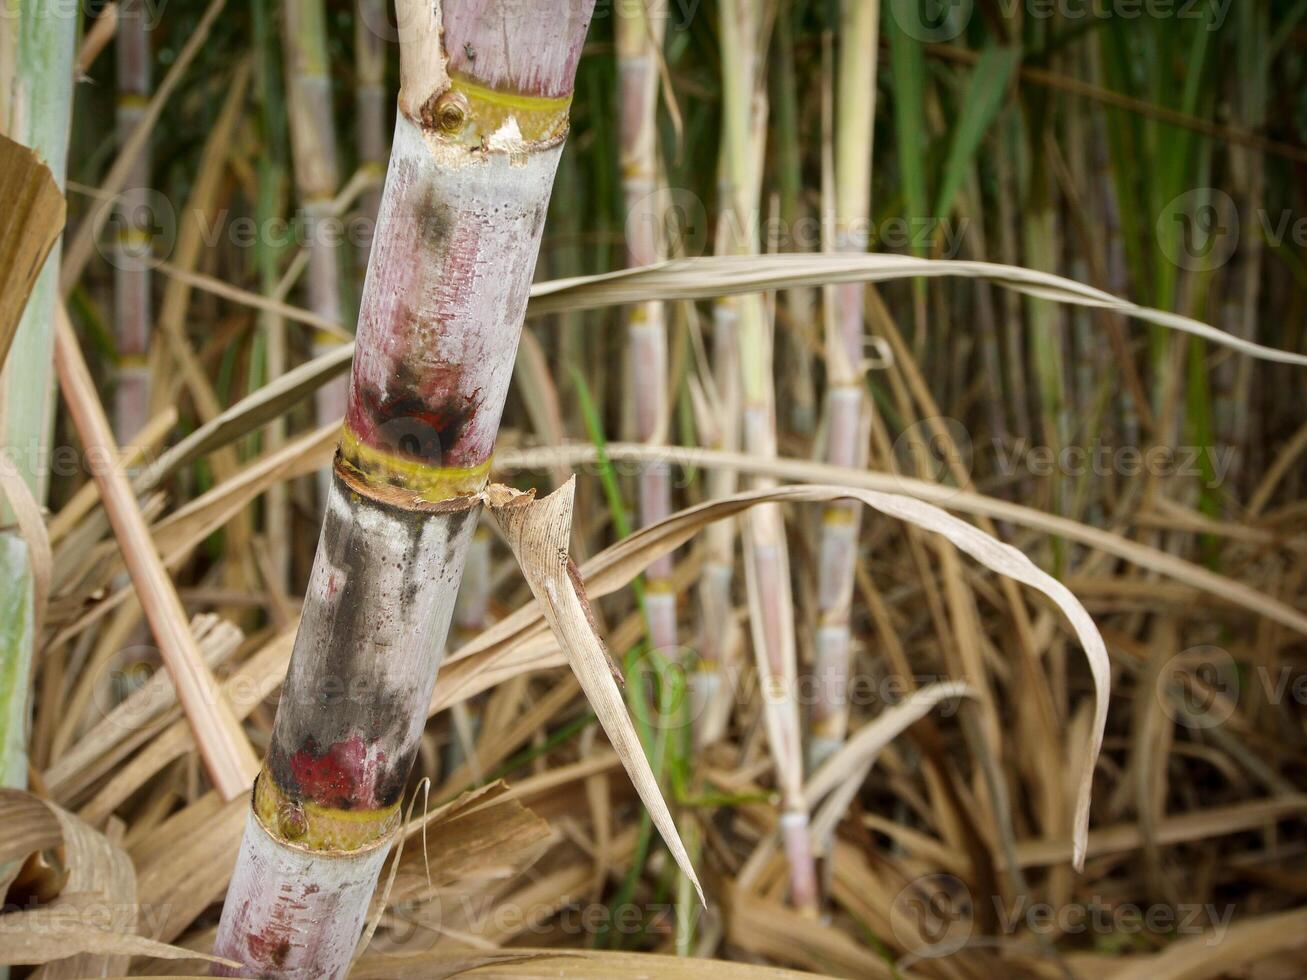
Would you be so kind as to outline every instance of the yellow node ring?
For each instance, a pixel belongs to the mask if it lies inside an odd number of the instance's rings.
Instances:
[[[413,494],[417,501],[425,503],[440,503],[455,497],[480,493],[488,482],[491,466],[490,459],[473,467],[445,467],[402,456],[364,443],[346,424],[342,429],[339,447],[339,462],[354,476],[368,486],[396,488]]]
[[[308,850],[320,852],[346,852],[357,851],[388,840],[401,823],[400,803],[381,809],[343,809],[292,800],[281,791],[270,772],[265,767],[255,784],[253,805],[254,813],[267,831],[277,840]]]
[[[461,94],[467,100],[470,120],[475,125],[476,133],[465,132],[463,136],[477,138],[495,133],[512,118],[516,123],[523,139],[530,141],[546,141],[566,133],[572,96],[546,97],[499,91],[454,74],[451,78],[451,90]]]

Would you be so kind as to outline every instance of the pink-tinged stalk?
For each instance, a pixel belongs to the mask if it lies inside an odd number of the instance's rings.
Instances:
[[[619,106],[620,164],[627,213],[626,230],[629,263],[634,266],[653,264],[664,256],[657,137],[658,60],[666,25],[666,9],[661,5],[622,4],[617,6],[615,27],[621,94]],[[653,445],[663,441],[667,422],[667,347],[664,305],[658,301],[631,307],[628,320],[629,364],[637,440]],[[669,554],[656,561],[646,572],[646,607],[651,647],[666,656],[676,655],[676,594],[671,582],[673,559]],[[642,527],[658,522],[671,513],[671,469],[664,460],[643,465],[638,480],[639,518]]]
[[[851,646],[850,615],[862,508],[848,502],[829,505],[823,512],[818,559],[818,623],[815,637],[814,698],[810,714],[809,767],[814,769],[843,744],[848,728],[848,690]],[[869,221],[878,22],[878,1],[848,0],[843,4],[840,43],[835,154],[835,246],[839,251],[865,252],[868,244],[865,229]],[[864,286],[854,283],[833,287],[834,317],[828,318],[827,359],[828,380],[826,462],[855,469],[866,466],[870,407],[863,376],[864,342]]]
[[[735,556],[735,521],[725,520],[713,523],[705,530],[705,555],[698,588],[700,606],[699,657],[691,685],[691,707],[696,745],[702,748],[722,738],[728,725],[739,668],[732,646],[734,631],[734,604],[732,598]],[[715,383],[713,421],[717,428],[711,435],[711,448],[729,452],[739,449],[739,406],[738,303],[735,297],[716,299],[713,309],[712,371]],[[737,492],[738,475],[728,468],[714,468],[706,475],[709,499],[719,499]]]
[[[817,914],[817,881],[802,787],[803,772],[792,595],[784,521],[777,505],[765,505],[748,512],[742,523],[745,574],[749,600],[751,639],[764,699],[764,718],[782,805],[783,844],[790,865],[790,900],[803,914]],[[761,72],[762,54],[767,48],[762,12],[752,0],[725,0],[722,5],[723,144],[726,155],[724,197],[730,204],[722,244],[730,254],[757,254],[761,173],[761,140],[767,124]],[[768,459],[777,455],[771,329],[761,295],[738,296],[738,353],[741,388],[741,433],[745,452]]]
[[[389,166],[362,301],[344,430],[334,466],[325,520],[267,758],[255,786],[252,812],[225,905],[214,951],[246,964],[248,976],[337,978],[345,973],[382,863],[399,825],[401,801],[417,750],[473,533],[516,352],[551,188],[566,132],[572,86],[593,3],[574,0],[445,0],[442,51],[440,7],[420,0],[400,5],[402,86]]]
[[[343,320],[340,296],[339,235],[334,228],[333,201],[340,184],[327,48],[324,0],[285,0],[284,39],[290,131],[295,184],[304,223],[309,258],[306,277],[307,307],[315,314],[338,324]],[[326,383],[314,394],[318,425],[327,425],[339,419],[346,408],[347,378],[341,377]],[[313,356],[329,353],[340,339],[321,332],[314,339]],[[321,487],[324,501],[330,491],[324,478]]]
[[[153,314],[151,297],[150,244],[155,233],[149,186],[151,167],[148,147],[136,156],[119,201],[118,232],[115,247],[115,318],[117,335],[118,375],[113,414],[114,431],[120,444],[125,444],[136,435],[149,419],[149,381],[148,352]],[[116,119],[119,141],[124,143],[143,117],[151,86],[151,57],[147,18],[148,12],[144,0],[125,0],[120,7],[116,38],[117,82]]]

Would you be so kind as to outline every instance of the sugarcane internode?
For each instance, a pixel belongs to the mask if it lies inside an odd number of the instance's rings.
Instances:
[[[593,2],[559,0],[530,4],[445,0],[443,41],[449,70],[424,74],[406,61],[392,149],[359,313],[356,349],[342,434],[326,497],[324,523],[269,750],[258,781],[215,946],[217,954],[242,962],[251,976],[340,977],[348,966],[385,856],[400,824],[402,799],[422,736],[512,372],[555,170],[564,140],[574,75]],[[420,49],[442,34],[437,27],[416,33]],[[426,2],[409,5],[419,18],[434,12]]]

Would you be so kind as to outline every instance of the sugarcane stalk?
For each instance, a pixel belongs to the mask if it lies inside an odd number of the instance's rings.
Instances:
[[[376,177],[377,185],[364,193],[360,201],[360,212],[368,221],[370,229],[374,231],[381,200],[381,180],[384,176],[389,149],[386,138],[386,89],[385,84],[386,46],[379,29],[386,20],[386,0],[357,0],[355,32],[357,134],[360,169]],[[370,233],[366,246],[360,250],[360,258],[365,266],[371,242]]]
[[[876,68],[878,45],[879,0],[844,0],[840,16],[835,147],[835,246],[839,251],[864,252],[868,246]],[[843,743],[848,727],[847,695],[851,638],[849,625],[861,508],[845,503],[830,505],[823,511],[818,560],[818,623],[814,646],[814,698],[810,714],[809,767],[813,770]],[[834,316],[828,319],[826,354],[828,383],[826,461],[837,466],[860,468],[867,462],[869,400],[863,376],[864,319],[862,283],[834,287]]]
[[[651,264],[664,257],[658,175],[657,126],[658,60],[668,15],[665,5],[618,4],[615,28],[621,93],[619,118],[620,164],[627,215],[626,225],[629,264],[636,266]],[[630,307],[628,325],[629,368],[633,395],[636,440],[655,445],[663,440],[667,422],[668,360],[664,305],[654,301]],[[674,561],[668,554],[649,567],[646,573],[645,605],[652,650],[670,654],[676,646],[676,594],[670,580]],[[662,460],[643,465],[638,476],[639,520],[643,527],[660,521],[671,513],[670,465]]]
[[[779,215],[786,240],[778,245],[785,250],[796,250],[795,233],[806,213],[803,199],[803,160],[804,136],[798,105],[799,88],[795,66],[794,22],[802,16],[801,4],[796,0],[786,0],[778,17],[775,46],[776,80],[775,84],[774,147],[777,174]],[[816,423],[815,373],[809,334],[816,322],[817,290],[810,287],[788,289],[784,294],[784,307],[789,317],[789,328],[781,334],[785,347],[782,356],[794,366],[785,379],[790,422],[795,433],[811,436]]]
[[[137,225],[150,213],[149,188],[151,165],[148,146],[134,157],[126,186],[119,199],[120,214],[115,261],[115,306],[117,335],[118,375],[113,418],[117,440],[125,444],[145,425],[149,414],[149,372],[147,356],[152,318],[151,275],[148,261],[153,229]],[[145,0],[123,0],[116,33],[117,83],[116,115],[119,141],[124,145],[145,113],[151,81],[150,47]]]
[[[732,587],[734,575],[736,522],[725,520],[714,523],[705,532],[705,555],[698,588],[700,609],[699,654],[691,686],[691,710],[695,743],[700,747],[713,743],[723,735],[729,716],[733,673],[738,666],[732,661],[733,615]],[[711,448],[732,453],[739,448],[738,302],[734,296],[714,301],[712,365],[715,399]],[[715,500],[735,493],[739,476],[729,468],[714,468],[707,473],[708,496]]]
[[[15,5],[12,0],[0,0],[0,133],[37,151],[62,189],[64,183],[72,93],[76,19],[51,0],[33,0]],[[48,444],[51,420],[50,403],[53,380],[53,315],[61,248],[56,241],[34,286],[0,372],[0,444],[10,457],[2,463],[13,467],[39,503],[45,499],[49,475],[41,464]],[[0,573],[0,786],[27,785],[27,739],[33,654],[35,585],[28,544],[14,526],[14,515],[6,502],[0,503]]]
[[[287,0],[284,6],[284,38],[287,81],[287,103],[295,184],[308,241],[307,306],[312,312],[332,322],[342,322],[338,238],[329,227],[333,221],[332,202],[340,184],[327,49],[324,0]],[[321,387],[314,396],[318,425],[330,424],[344,415],[348,380],[342,376]],[[339,339],[318,331],[313,342],[314,357],[330,352]],[[320,487],[324,498],[330,494],[325,476]]]
[[[816,913],[817,889],[807,810],[802,791],[803,767],[797,693],[797,666],[787,542],[780,508],[766,504],[750,512],[743,521],[744,563],[750,610],[750,630],[762,691],[767,738],[775,761],[782,811],[780,822],[783,845],[789,862],[791,902],[804,913]],[[732,0],[722,5],[721,36],[723,100],[723,146],[727,156],[723,193],[730,206],[724,246],[731,255],[757,254],[761,168],[759,139],[765,130],[766,112],[760,85],[764,30],[762,12],[752,0]],[[737,298],[738,363],[741,382],[741,436],[746,453],[768,458],[777,456],[771,330],[760,294],[747,294]]]
[[[320,539],[287,677],[214,947],[261,977],[337,977],[347,969],[386,852],[400,823],[400,801],[416,754],[477,515],[513,365],[555,170],[562,151],[575,72],[593,0],[447,0],[441,4],[400,2],[401,87],[390,162],[362,300],[348,402]]]
[[[256,218],[262,228],[284,215],[286,111],[281,88],[275,15],[272,0],[253,0],[251,7],[256,58],[256,84],[260,109],[263,151],[259,159],[259,184],[256,202]],[[290,589],[292,566],[292,529],[289,486],[280,482],[268,488],[264,498],[262,529],[270,557],[270,575],[277,588]],[[288,369],[287,332],[285,319],[266,309],[259,314],[258,357],[252,358],[251,388],[273,382]],[[259,240],[253,253],[262,293],[275,296],[279,280],[282,249],[271,240]],[[280,416],[269,422],[262,436],[262,446],[267,453],[275,453],[285,445],[287,434],[286,418]]]

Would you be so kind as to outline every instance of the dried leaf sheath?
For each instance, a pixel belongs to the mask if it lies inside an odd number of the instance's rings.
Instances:
[[[444,64],[413,64],[414,53],[433,50],[409,33],[401,50],[405,82],[362,303],[346,419],[299,633],[215,948],[264,976],[339,977],[348,965],[385,852],[399,820],[399,804],[425,720],[509,382],[556,165],[567,129],[567,108],[591,5],[560,0],[533,4],[456,2],[445,3],[443,18],[453,76],[446,91]],[[430,6],[419,2],[400,15],[432,18]]]

